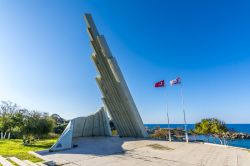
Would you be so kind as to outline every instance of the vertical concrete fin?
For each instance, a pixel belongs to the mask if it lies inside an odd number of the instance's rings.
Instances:
[[[107,136],[112,136],[111,129],[109,124],[109,120],[107,114],[107,113],[104,107],[102,107],[100,112],[101,112],[103,119],[104,131],[104,135]]]
[[[99,34],[94,22],[92,18],[91,14],[86,13],[84,16],[85,21],[87,24],[87,28],[88,26],[89,31],[91,31],[94,37],[99,36]]]
[[[98,36],[97,35],[97,39],[100,46],[104,55],[108,58],[112,58],[112,54],[109,48],[104,36],[102,35]]]

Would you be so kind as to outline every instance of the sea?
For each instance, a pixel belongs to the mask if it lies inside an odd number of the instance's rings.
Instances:
[[[250,139],[236,139],[234,140],[227,140],[227,145],[232,146],[244,148],[250,149]],[[230,129],[235,130],[233,131],[240,132],[250,134],[250,124],[227,124],[226,126]],[[168,128],[168,124],[145,124],[145,126],[151,129],[156,127],[159,126],[161,128]],[[184,130],[184,124],[170,124],[170,128],[183,128]],[[196,124],[187,124],[187,129],[190,130],[194,129],[195,125]],[[197,139],[204,140],[205,142],[205,137],[202,137],[202,136]],[[213,142],[212,141],[214,140],[211,140],[211,143],[215,143],[219,144],[219,141]]]

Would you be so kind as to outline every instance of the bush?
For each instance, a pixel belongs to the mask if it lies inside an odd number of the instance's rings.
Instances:
[[[152,138],[165,139],[166,139],[166,137],[168,133],[167,134],[168,130],[169,129],[164,129],[158,128],[160,129],[155,130],[154,134],[151,135]]]
[[[56,133],[51,132],[46,135],[42,135],[44,136],[40,137],[40,139],[56,139],[60,137],[60,134],[56,134]]]
[[[53,133],[60,134],[65,130],[65,129],[68,124],[66,123],[64,124],[60,124],[54,127],[53,131],[55,132]]]
[[[34,111],[33,111],[31,112],[30,112],[29,116],[27,116],[25,120],[24,125],[22,128],[22,132],[25,137],[29,138],[30,135],[38,139],[46,135],[48,135],[49,132],[51,132],[55,124],[54,125],[55,121],[46,114],[42,114],[38,112]]]
[[[117,136],[118,134],[117,130],[112,130],[112,136]]]

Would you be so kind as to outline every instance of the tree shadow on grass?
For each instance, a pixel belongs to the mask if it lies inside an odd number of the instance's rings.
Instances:
[[[51,147],[53,144],[43,145],[29,144],[31,145],[25,145],[25,147],[39,148],[43,149],[41,148],[46,149],[47,149]]]

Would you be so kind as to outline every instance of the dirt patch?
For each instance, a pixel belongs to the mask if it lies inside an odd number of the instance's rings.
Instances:
[[[175,150],[169,147],[158,144],[150,144],[146,146],[150,147],[154,149],[161,150]]]

